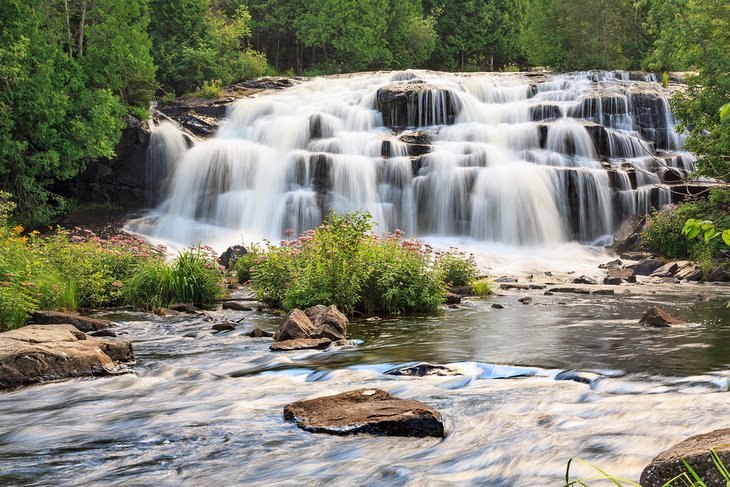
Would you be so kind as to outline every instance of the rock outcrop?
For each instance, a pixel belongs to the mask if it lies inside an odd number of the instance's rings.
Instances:
[[[444,437],[445,433],[441,415],[433,408],[419,401],[399,399],[380,389],[359,389],[331,396],[319,397],[314,399],[295,402],[284,407],[284,418],[295,423],[304,430],[316,433],[326,433],[338,435],[365,433],[394,436],[427,437]]]
[[[641,474],[640,483],[642,487],[660,487],[685,472],[686,468],[680,458],[687,462],[703,481],[707,487],[726,487],[727,483],[712,461],[710,450],[715,450],[722,462],[726,467],[730,465],[730,429],[720,429],[711,432],[690,437],[656,456]]]
[[[400,130],[410,127],[436,125],[453,124],[455,116],[455,104],[452,93],[448,90],[415,80],[405,83],[396,83],[377,89],[377,106],[383,118],[384,126]]]
[[[41,310],[33,313],[31,320],[32,324],[45,325],[49,325],[68,324],[73,326],[83,332],[88,333],[114,327],[117,325],[111,321],[73,314],[53,311],[45,311]]]
[[[0,389],[10,389],[50,381],[72,378],[113,375],[126,372],[122,364],[132,362],[134,358],[131,344],[123,340],[111,340],[88,337],[72,325],[32,325],[0,334]]]

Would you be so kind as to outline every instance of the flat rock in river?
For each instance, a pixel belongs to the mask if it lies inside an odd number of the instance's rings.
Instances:
[[[73,314],[54,311],[35,311],[32,316],[32,324],[47,325],[67,324],[72,325],[79,330],[87,333],[117,326],[116,324],[110,321]]]
[[[663,308],[654,306],[648,309],[639,322],[640,323],[648,326],[661,328],[670,327],[673,325],[678,325],[685,324],[685,322],[673,316]]]
[[[0,334],[0,389],[14,388],[44,382],[70,378],[111,375],[126,372],[120,365],[134,360],[131,343],[124,340],[111,340],[88,337],[72,325],[62,325],[32,325]]]
[[[460,371],[449,367],[422,362],[418,364],[400,367],[388,370],[384,373],[388,375],[421,377],[426,376],[445,376],[464,375]]]
[[[687,471],[679,457],[685,460],[700,477],[707,487],[726,487],[727,483],[713,463],[710,454],[710,450],[714,449],[725,466],[730,466],[730,429],[720,429],[711,432],[690,437],[656,456],[648,466],[642,472],[640,482],[642,487],[659,487]]]
[[[307,431],[340,435],[366,433],[395,436],[426,437],[445,437],[445,431],[440,413],[431,407],[418,401],[397,398],[380,389],[359,389],[335,395],[294,402],[284,407],[284,418],[295,423],[301,428]]]
[[[270,346],[270,351],[289,351],[311,349],[323,349],[328,347],[332,344],[332,340],[325,338],[302,338],[298,339],[279,341]]]

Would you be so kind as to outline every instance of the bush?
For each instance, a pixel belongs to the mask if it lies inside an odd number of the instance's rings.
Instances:
[[[450,252],[448,253],[441,253],[437,254],[437,261],[439,266],[443,272],[445,282],[451,286],[457,287],[469,284],[476,276],[476,265],[472,255],[467,255],[462,252]]]
[[[243,284],[251,280],[252,274],[251,270],[254,265],[256,260],[261,253],[260,247],[256,244],[251,244],[246,247],[247,253],[238,257],[234,265],[237,273],[238,283]]]
[[[479,296],[484,296],[492,294],[492,281],[488,278],[483,278],[476,280],[472,281],[471,284],[474,295]]]
[[[722,256],[721,252],[724,248],[724,242],[720,239],[716,239],[706,242],[702,239],[688,240],[682,232],[687,219],[712,220],[718,228],[730,228],[730,190],[716,189],[709,192],[707,200],[696,200],[688,201],[680,205],[671,205],[649,216],[646,228],[642,235],[643,244],[650,250],[669,258],[689,258],[702,261],[707,261]]]
[[[392,313],[433,312],[443,302],[446,286],[443,261],[454,264],[447,266],[456,276],[456,269],[464,258],[447,253],[437,259],[430,246],[404,239],[401,231],[377,236],[371,233],[373,226],[368,213],[360,212],[337,216],[332,212],[322,225],[292,241],[283,241],[276,245],[268,244],[254,260],[251,283],[259,298],[270,304],[290,309],[295,307],[304,308],[318,304],[334,304],[347,313],[357,310],[367,313]]]
[[[189,95],[195,98],[212,99],[218,98],[223,96],[223,92],[222,85],[220,80],[211,80],[209,81],[204,81],[202,87],[198,90],[194,92]]]

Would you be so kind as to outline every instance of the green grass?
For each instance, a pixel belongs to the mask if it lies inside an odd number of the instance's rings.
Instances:
[[[472,289],[475,296],[486,296],[492,294],[492,283],[491,279],[487,278],[480,278],[482,279],[472,280],[471,285]]]

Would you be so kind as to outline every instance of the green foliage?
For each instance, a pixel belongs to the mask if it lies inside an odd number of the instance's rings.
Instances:
[[[730,229],[722,230],[717,229],[713,222],[707,220],[701,221],[694,219],[688,219],[686,222],[682,232],[689,240],[698,237],[703,233],[701,236],[705,243],[709,243],[711,240],[720,238],[728,246],[730,246]]]
[[[238,283],[243,284],[251,280],[252,274],[251,269],[255,264],[256,260],[262,252],[262,250],[258,244],[251,244],[246,247],[247,253],[241,256],[236,260],[234,265],[237,273]]]
[[[474,280],[469,284],[471,284],[474,295],[479,296],[484,296],[492,294],[492,281],[488,278],[484,278],[480,279]]]
[[[157,77],[163,88],[181,94],[203,86],[205,80],[218,80],[224,85],[238,80],[262,75],[266,68],[265,58],[247,48],[246,40],[251,36],[251,17],[246,6],[239,2],[222,2],[214,5],[210,0],[150,0],[150,7],[153,13],[149,28],[152,45],[151,51],[158,68]]]
[[[654,212],[647,221],[647,227],[642,236],[642,240],[647,248],[669,258],[691,258],[699,260],[710,260],[718,256],[725,245],[723,241],[723,232],[711,232],[706,220],[714,222],[713,228],[730,228],[730,191],[722,189],[711,190],[709,197],[705,200],[688,201],[678,206],[669,206],[658,212]],[[708,238],[694,239],[699,233],[704,231]],[[689,239],[684,236],[693,233],[696,228],[697,232]],[[694,222],[688,226],[688,220]]]
[[[204,247],[180,252],[172,265],[160,259],[154,260],[145,263],[133,274],[124,287],[124,297],[126,302],[136,307],[148,309],[156,309],[177,302],[208,306],[213,304],[225,294],[224,276],[211,249]]]
[[[401,233],[378,236],[371,234],[372,224],[369,214],[361,212],[338,216],[332,213],[320,227],[289,242],[282,241],[278,246],[269,244],[253,262],[251,285],[262,300],[289,309],[296,307],[304,308],[318,304],[334,304],[347,313],[357,310],[369,313],[433,312],[443,301],[445,286],[441,266],[437,265],[430,247],[403,239]]]
[[[548,66],[557,70],[618,69],[626,69],[638,67],[648,47],[648,43],[642,25],[646,12],[632,0],[588,0],[581,2],[574,2],[563,0],[532,0],[527,11],[525,27],[522,33],[522,43],[531,65]]]
[[[212,80],[210,81],[204,81],[202,86],[200,90],[194,92],[189,95],[195,98],[213,99],[221,97],[223,95],[223,91],[222,86],[220,80]]]
[[[445,282],[451,286],[457,287],[469,284],[476,277],[476,265],[473,256],[468,256],[462,252],[455,252],[441,253],[437,255],[437,265],[441,268]]]

